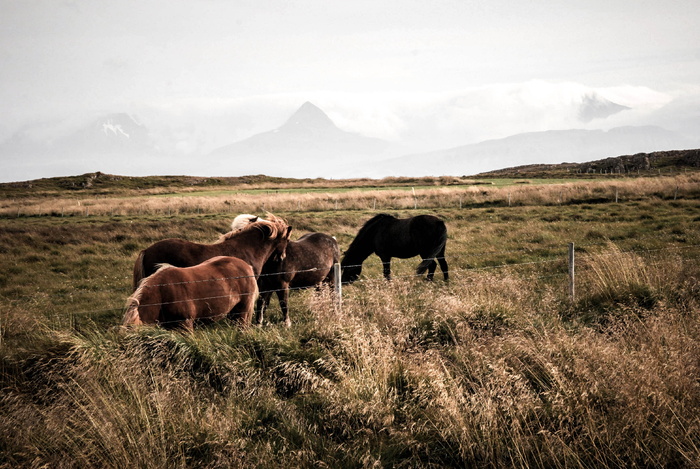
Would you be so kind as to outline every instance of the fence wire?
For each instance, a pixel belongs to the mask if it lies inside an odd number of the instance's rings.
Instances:
[[[563,256],[534,261],[517,263],[506,263],[497,265],[450,269],[449,273],[456,277],[469,273],[499,270],[528,266],[542,265],[556,263],[566,264],[568,260]],[[665,247],[661,248],[622,250],[618,253],[595,253],[596,257],[631,253],[640,254],[647,254],[668,251],[680,251],[698,248],[700,244]],[[445,260],[461,260],[465,258],[501,255],[527,251],[521,249],[515,250],[490,251],[479,253],[470,253],[459,256],[455,255],[445,256]],[[180,282],[155,284],[149,287],[161,287],[191,283],[200,283],[232,280],[253,277],[251,276],[236,276],[234,277],[227,277]],[[126,307],[118,307],[90,310],[70,313],[71,317],[94,315],[105,313],[124,312]],[[191,301],[205,301],[230,297],[235,295],[216,295],[212,296],[141,305],[142,306],[152,306],[165,305]],[[265,273],[258,277],[269,277],[315,271],[320,268],[311,268],[297,271]],[[280,293],[286,290],[290,292],[306,289],[308,287],[291,287],[287,289],[282,288],[259,291],[259,295]],[[565,276],[568,272],[562,272],[530,276],[530,280],[537,280]],[[359,284],[386,283],[384,276],[375,278],[362,278],[355,281]],[[404,274],[391,276],[395,279],[409,279],[417,277],[424,277],[425,274]],[[349,265],[343,267],[376,266],[383,266],[383,262],[372,261],[361,264]],[[197,319],[211,321],[227,316],[227,314],[218,315]],[[396,259],[393,265],[403,262],[416,262],[412,259]],[[256,294],[255,292],[236,293],[235,296],[244,296]],[[157,324],[168,324],[185,321],[181,319],[175,321],[161,322]],[[590,258],[594,254],[587,253],[580,256],[585,259]],[[598,244],[581,245],[579,248],[595,246],[601,246]],[[22,301],[22,299],[13,299],[11,303]],[[587,262],[583,262],[581,266],[585,266]],[[441,258],[433,258],[437,261]]]

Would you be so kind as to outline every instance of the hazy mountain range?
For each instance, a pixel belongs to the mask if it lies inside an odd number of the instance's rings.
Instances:
[[[281,127],[214,150],[209,154],[207,172],[211,174],[216,174],[217,169],[237,173],[229,175],[261,174],[294,177],[333,177],[346,163],[380,159],[390,146],[389,142],[344,131],[338,128],[324,112],[310,102],[305,102]]]
[[[375,176],[388,175],[393,168],[400,167],[404,176],[470,175],[502,168],[531,164],[550,164],[568,162],[584,162],[612,156],[629,155],[638,153],[665,150],[694,148],[698,146],[698,142],[659,127],[647,126],[643,127],[619,127],[607,131],[597,130],[561,130],[520,134],[505,138],[433,152],[410,155],[376,162],[372,168]]]
[[[36,126],[16,133],[0,145],[0,153],[5,169],[2,181],[14,181],[98,171],[129,175],[157,175],[180,174],[203,176],[235,176],[264,173],[270,176],[343,178],[354,177],[468,175],[513,166],[541,163],[581,162],[627,154],[700,147],[700,140],[655,126],[630,126],[613,128],[607,131],[574,129],[524,133],[467,145],[421,153],[414,153],[397,143],[342,130],[321,109],[307,101],[281,126],[217,148],[205,153],[176,154],[161,147],[163,138],[130,115],[122,113],[97,116],[87,124],[62,132],[53,128],[44,132]],[[602,119],[629,109],[594,95],[585,95],[575,110],[581,122]]]

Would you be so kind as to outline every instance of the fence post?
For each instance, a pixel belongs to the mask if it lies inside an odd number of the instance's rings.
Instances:
[[[569,243],[568,248],[568,261],[569,283],[569,293],[572,303],[575,299],[575,260],[574,243]]]
[[[336,308],[339,313],[342,309],[342,293],[341,268],[340,263],[335,263],[333,267],[333,271],[334,287],[336,298]]]

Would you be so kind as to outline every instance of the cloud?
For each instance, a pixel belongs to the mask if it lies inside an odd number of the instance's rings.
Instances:
[[[328,113],[339,126],[345,130],[394,141],[401,141],[421,149],[455,146],[524,132],[576,128],[607,128],[619,125],[640,124],[674,99],[673,95],[638,86],[626,86],[598,88],[571,82],[553,82],[541,80],[533,80],[521,83],[510,83],[473,87],[441,93],[416,93],[338,94],[328,93],[307,97]],[[592,97],[630,108],[602,118],[581,119],[581,107]]]

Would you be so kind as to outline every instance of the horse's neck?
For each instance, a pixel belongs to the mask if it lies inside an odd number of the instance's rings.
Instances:
[[[374,251],[374,247],[371,236],[364,235],[361,239],[357,237],[351,244],[346,251],[344,258],[346,263],[355,264],[362,264]]]
[[[273,240],[265,238],[262,242],[260,235],[256,233],[250,233],[245,235],[240,235],[230,238],[224,242],[227,251],[231,253],[230,255],[241,258],[252,266],[257,274],[261,273],[263,265],[272,252],[275,246]]]

